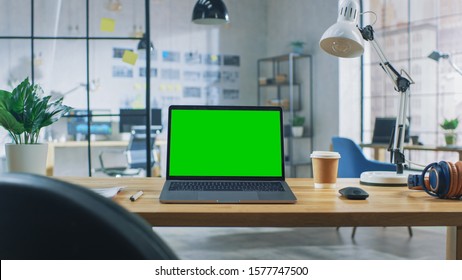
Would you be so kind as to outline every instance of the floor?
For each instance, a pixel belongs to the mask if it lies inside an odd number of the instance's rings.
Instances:
[[[411,238],[406,227],[361,227],[357,228],[355,239],[351,238],[352,228],[346,227],[337,229],[333,228],[154,228],[155,232],[161,236],[172,248],[178,255],[180,259],[219,260],[229,259],[233,260],[246,259],[296,259],[307,260],[312,259],[323,260],[346,259],[373,259],[377,260],[424,259],[445,259],[446,227],[412,227],[414,234]]]

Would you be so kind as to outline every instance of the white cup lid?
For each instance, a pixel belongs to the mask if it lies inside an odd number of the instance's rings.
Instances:
[[[340,154],[338,152],[324,151],[313,151],[311,155],[309,156],[312,158],[341,158]]]

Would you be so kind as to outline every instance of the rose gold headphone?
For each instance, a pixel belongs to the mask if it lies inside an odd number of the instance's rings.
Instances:
[[[408,180],[408,185],[409,189],[423,189],[430,195],[441,198],[448,199],[460,199],[462,196],[462,160],[455,163],[444,161],[440,161],[439,163],[435,162],[428,165],[423,171],[421,175],[409,175]]]

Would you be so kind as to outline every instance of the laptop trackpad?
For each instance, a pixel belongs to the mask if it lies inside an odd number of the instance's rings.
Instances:
[[[201,201],[215,201],[219,203],[238,203],[241,201],[250,201],[248,200],[254,201],[258,200],[258,196],[256,192],[236,192],[232,191],[228,192],[224,191],[211,191],[209,192],[199,192],[198,195],[198,199]]]

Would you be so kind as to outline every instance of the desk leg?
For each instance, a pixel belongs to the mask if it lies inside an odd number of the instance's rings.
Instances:
[[[380,148],[375,147],[373,148],[374,158],[376,160],[380,160],[381,157],[380,152]]]
[[[446,259],[451,260],[462,260],[462,226],[459,226],[455,227],[447,227],[447,231],[446,252]]]

